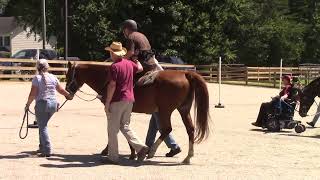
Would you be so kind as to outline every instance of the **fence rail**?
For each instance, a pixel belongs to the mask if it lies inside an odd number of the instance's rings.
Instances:
[[[18,59],[4,58],[0,58],[0,80],[3,79],[18,79],[27,81],[28,80],[33,77],[36,72],[36,70],[35,65],[36,61],[31,59]],[[58,78],[65,78],[65,74],[68,70],[67,65],[68,61],[60,60],[48,60],[48,64],[49,63],[51,67],[49,71],[57,75]],[[165,64],[161,64],[164,68],[169,69],[190,69],[195,70],[195,66],[193,65],[183,65],[173,64],[163,63]],[[71,61],[69,62],[80,64],[104,65],[110,66],[112,62],[106,62],[84,61]]]
[[[233,83],[247,85],[251,85],[268,86],[275,87],[279,85],[280,75],[280,67],[248,67],[242,64],[222,64],[222,70],[221,74],[223,83]],[[18,59],[0,58],[0,79],[13,79],[30,80],[34,75],[36,71],[35,66],[35,60],[25,59]],[[162,64],[163,67],[167,69],[190,69],[195,70],[201,75],[209,82],[218,82],[218,64],[204,65],[189,65],[167,64]],[[300,67],[285,67],[281,70],[283,74],[289,74],[299,78],[304,84],[308,84],[313,79],[320,76],[320,66],[302,66]],[[47,62],[51,65],[50,71],[55,74],[60,78],[64,78],[67,70],[66,66],[67,66],[68,61],[60,60],[50,60]],[[70,61],[73,63],[82,64],[111,65],[111,62],[78,61]]]
[[[252,85],[265,86],[276,87],[279,85],[280,75],[280,67],[248,67],[244,65],[240,64],[222,64],[222,70],[221,74],[223,83],[234,83],[246,85]],[[282,67],[282,73],[291,75],[295,77],[299,77],[300,81],[305,85],[314,79],[320,76],[320,66],[316,67],[316,66],[303,66],[299,67]],[[203,76],[207,81],[212,82],[218,82],[218,67],[217,63],[212,65],[204,65],[196,66],[197,72]]]

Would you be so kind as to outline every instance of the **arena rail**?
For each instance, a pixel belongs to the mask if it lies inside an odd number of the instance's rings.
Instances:
[[[251,85],[275,87],[279,85],[280,67],[248,67],[243,64],[222,64],[222,83],[227,83],[245,85]],[[36,72],[35,65],[36,60],[28,59],[22,59],[0,58],[0,80],[12,79],[29,80],[33,77]],[[218,82],[218,64],[204,65],[192,65],[170,64],[162,64],[163,67],[167,69],[184,69],[195,70],[209,82]],[[301,66],[299,67],[284,67],[282,70],[283,74],[289,74],[300,78],[303,84],[307,84],[315,78],[320,76],[320,66]],[[60,60],[49,60],[50,67],[50,71],[57,75],[61,79],[65,78],[66,68],[68,61]],[[111,62],[80,61],[71,61],[72,63],[85,64],[107,65],[111,65]]]
[[[4,58],[0,58],[0,80],[3,79],[15,79],[26,80],[26,81],[33,77],[36,72],[36,70],[35,65],[36,61],[31,59],[20,59]],[[52,72],[57,75],[58,78],[65,78],[65,74],[68,69],[66,68],[68,61],[62,60],[48,60],[48,64],[49,63],[51,67],[48,71]],[[160,64],[166,69],[186,69],[195,70],[195,66],[193,65],[188,65],[174,64],[162,63],[164,64]],[[71,61],[69,62],[80,64],[88,64],[103,65],[107,65],[107,66],[111,65],[111,62],[106,62],[86,61]]]
[[[279,85],[280,75],[280,67],[248,67],[242,64],[222,64],[222,83],[226,83],[246,85],[254,85],[261,86],[276,87]],[[282,73],[291,75],[299,78],[302,84],[306,85],[312,80],[320,76],[320,67],[312,66],[313,67],[303,66],[299,67],[282,67]],[[196,66],[197,72],[203,76],[207,81],[212,82],[218,82],[218,64],[213,64],[211,65],[202,65]]]

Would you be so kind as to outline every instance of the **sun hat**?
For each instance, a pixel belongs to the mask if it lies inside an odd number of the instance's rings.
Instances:
[[[47,60],[45,59],[39,59],[38,61],[37,59],[36,65],[37,69],[48,69],[50,67]]]
[[[105,50],[109,51],[117,55],[117,56],[121,56],[121,57],[126,55],[127,52],[126,48],[122,47],[122,46],[121,42],[112,42],[112,44],[108,47],[105,48]]]

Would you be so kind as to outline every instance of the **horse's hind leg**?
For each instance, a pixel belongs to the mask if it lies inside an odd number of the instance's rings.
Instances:
[[[103,151],[101,153],[102,156],[107,156],[108,154],[108,144],[105,148],[104,150],[103,148]]]
[[[171,115],[171,113],[165,112],[159,112],[159,130],[161,135],[160,136],[152,146],[149,151],[147,159],[148,158],[153,158],[159,146],[163,141],[169,134],[172,130],[170,119]]]
[[[186,112],[182,109],[178,109],[182,118],[184,124],[186,128],[189,138],[189,148],[187,157],[186,157],[182,163],[186,164],[190,164],[191,161],[190,160],[194,155],[194,127],[191,116],[190,115],[190,111]]]

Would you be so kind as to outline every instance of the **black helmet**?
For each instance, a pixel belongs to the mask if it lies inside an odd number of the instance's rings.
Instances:
[[[137,28],[137,23],[133,20],[131,19],[127,19],[129,20],[125,20],[122,25],[123,30],[124,29],[128,28],[128,29],[133,31],[137,31],[138,27]]]

